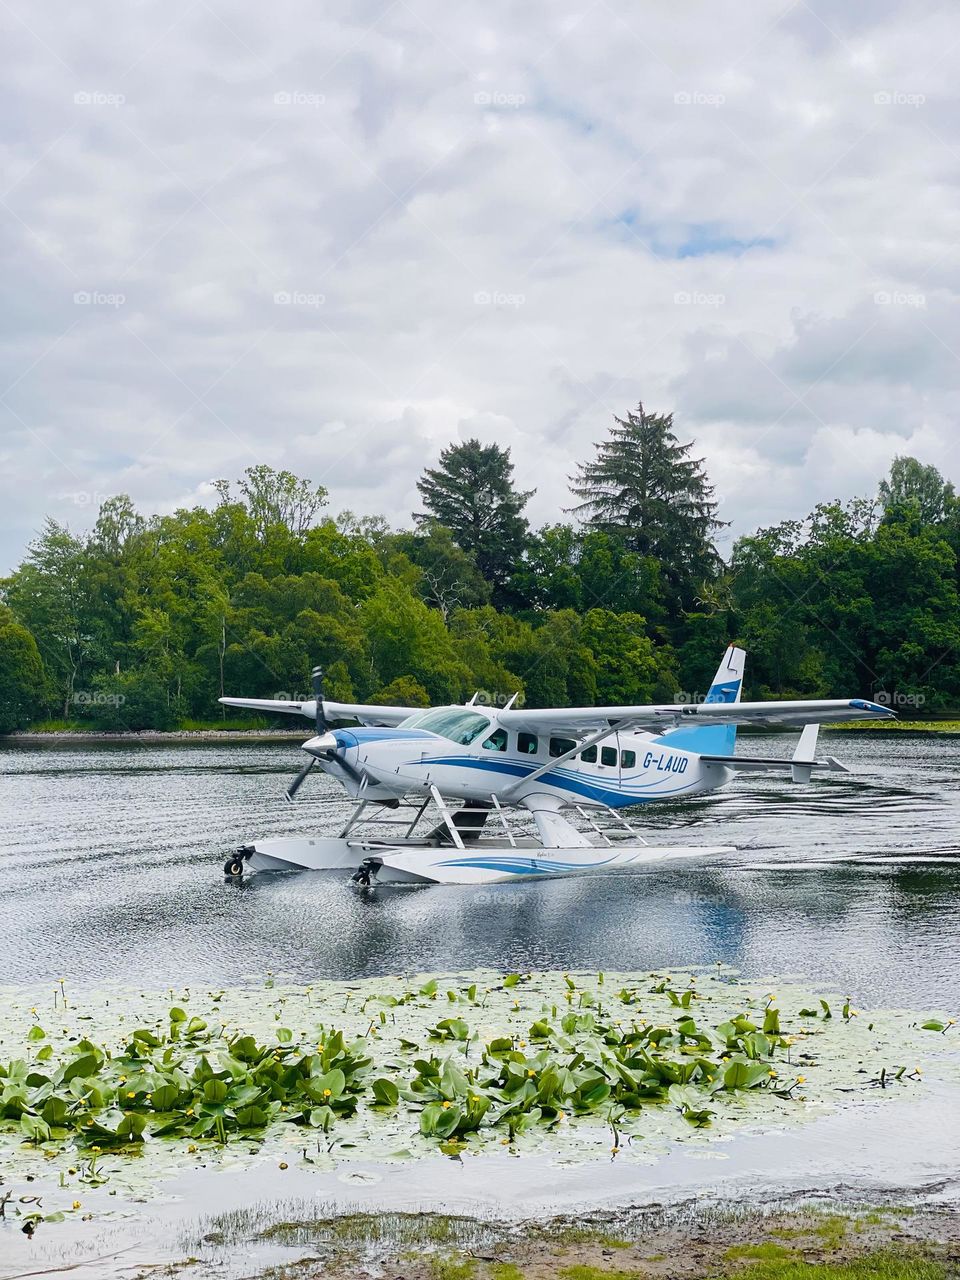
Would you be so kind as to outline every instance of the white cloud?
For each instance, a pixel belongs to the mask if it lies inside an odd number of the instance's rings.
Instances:
[[[894,452],[916,451],[960,482],[953,440],[960,361],[950,321],[959,282],[953,14],[925,1],[887,0],[864,11],[830,0],[772,10],[753,0],[721,15],[708,4],[638,12],[620,0],[601,6],[494,3],[470,14],[430,0],[311,5],[115,5],[99,25],[61,0],[40,8],[11,0],[2,21],[0,263],[8,299],[0,319],[0,560],[12,566],[47,511],[82,527],[95,497],[126,489],[148,511],[211,498],[208,482],[263,460],[310,476],[331,489],[331,506],[407,520],[419,474],[446,442],[472,433],[509,444],[535,520],[556,520],[570,501],[565,478],[619,413],[637,402],[675,410],[679,433],[696,439],[737,533],[808,510],[818,501],[871,491]]]

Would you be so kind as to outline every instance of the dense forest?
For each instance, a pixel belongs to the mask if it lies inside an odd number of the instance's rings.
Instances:
[[[78,534],[49,519],[14,573],[0,582],[0,733],[40,723],[101,729],[171,728],[224,721],[216,699],[224,692],[258,697],[310,697],[309,669],[321,663],[331,699],[419,704],[465,700],[477,690],[492,703],[518,692],[531,706],[688,700],[703,697],[724,645],[734,639],[749,650],[747,697],[868,695],[925,714],[960,707],[960,501],[934,467],[899,457],[873,497],[821,504],[806,519],[792,519],[737,540],[727,564],[714,546],[721,523],[704,465],[675,434],[672,418],[639,407],[626,415],[572,474],[569,517],[534,531],[523,513],[533,491],[518,488],[508,450],[471,440],[451,444],[417,482],[422,506],[407,529],[394,531],[382,519],[331,515],[325,488],[267,465],[250,468],[238,482],[217,481],[218,504],[147,518],[122,494],[103,503],[93,528]]]

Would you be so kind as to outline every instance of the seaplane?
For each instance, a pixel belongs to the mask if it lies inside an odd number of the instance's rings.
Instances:
[[[645,865],[735,852],[729,845],[650,845],[622,811],[660,801],[674,801],[726,786],[741,772],[780,771],[799,784],[809,782],[814,772],[850,771],[835,757],[817,758],[818,729],[822,723],[896,718],[889,708],[864,699],[742,702],[745,650],[731,644],[703,701],[686,703],[539,709],[515,706],[515,697],[499,709],[479,703],[479,694],[463,704],[424,708],[327,701],[319,667],[312,672],[313,698],[305,702],[223,697],[225,706],[302,716],[313,721],[316,733],[301,745],[308,759],[284,793],[292,802],[315,766],[335,780],[357,804],[337,834],[268,838],[244,845],[226,860],[225,875],[240,876],[247,870],[344,870],[359,886],[432,883],[470,885],[633,870]],[[791,757],[752,756],[735,753],[737,729],[739,725],[801,728],[799,740]],[[389,824],[403,829],[391,836]]]

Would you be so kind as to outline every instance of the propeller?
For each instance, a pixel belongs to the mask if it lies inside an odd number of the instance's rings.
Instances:
[[[337,744],[312,754],[310,758],[285,791],[286,798],[292,802],[300,788],[318,759],[336,763],[342,772],[352,779],[358,787],[367,781],[367,775],[345,760],[338,750]],[[311,673],[311,681],[315,697],[315,720],[317,737],[325,736],[335,743],[326,716],[324,704],[324,688],[322,667],[314,667]]]
[[[311,681],[314,694],[316,707],[315,716],[317,735],[321,735],[327,732],[329,727],[325,714],[324,705],[324,694],[323,671],[321,667],[317,666],[312,669],[311,676]]]
[[[317,757],[311,756],[306,764],[296,776],[286,789],[285,794],[288,801],[292,802],[301,786],[316,763]]]

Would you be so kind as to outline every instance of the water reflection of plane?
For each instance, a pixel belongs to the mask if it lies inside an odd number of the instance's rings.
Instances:
[[[314,720],[317,734],[302,745],[309,760],[286,791],[291,801],[315,765],[340,783],[357,804],[339,834],[280,837],[245,846],[227,861],[226,872],[239,875],[246,869],[346,869],[360,882],[488,884],[522,878],[618,871],[731,851],[728,846],[650,845],[620,812],[626,807],[698,796],[728,784],[739,772],[785,771],[795,782],[808,782],[814,771],[847,771],[834,757],[816,758],[820,723],[892,717],[889,709],[861,699],[741,702],[745,651],[728,647],[705,700],[696,703],[541,709],[480,707],[475,696],[469,703],[429,709],[326,701],[319,669],[314,672],[314,699],[303,702],[223,698],[225,705],[303,715]],[[798,745],[790,759],[734,754],[738,725],[802,727]],[[344,719],[359,721],[358,728],[331,728]],[[400,827],[399,836],[383,835],[384,823]]]

